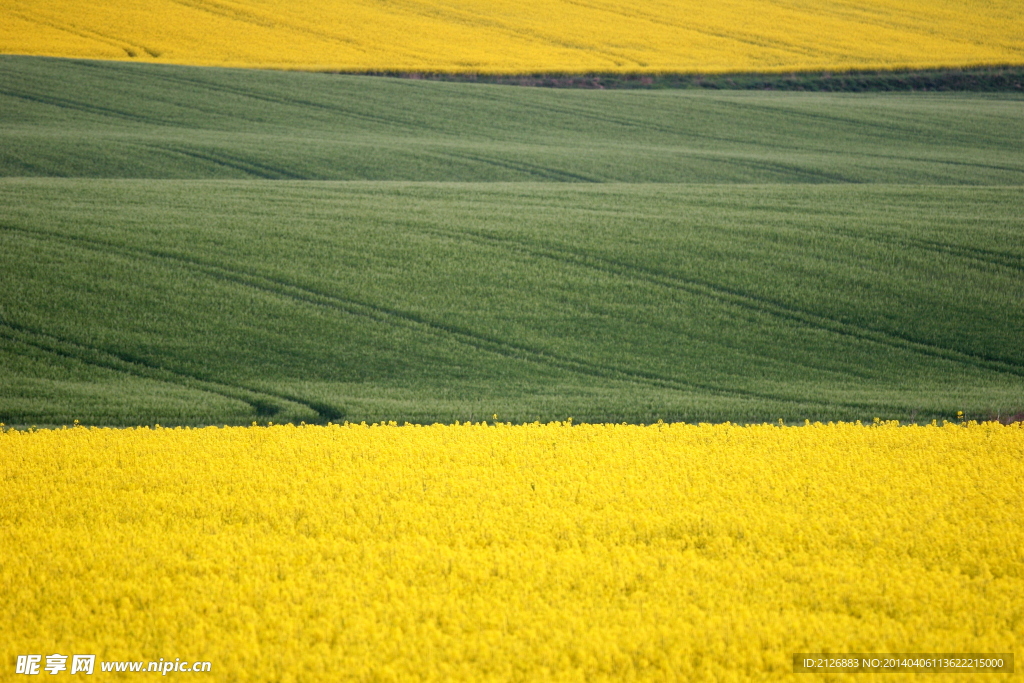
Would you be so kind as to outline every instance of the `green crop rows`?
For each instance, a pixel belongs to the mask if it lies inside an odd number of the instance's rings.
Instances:
[[[1024,97],[1011,94],[822,93],[556,90],[364,77],[151,66],[0,57],[0,422],[11,424],[229,424],[263,422],[512,420],[649,421],[785,421],[887,418],[906,420],[1003,415],[1024,409]]]

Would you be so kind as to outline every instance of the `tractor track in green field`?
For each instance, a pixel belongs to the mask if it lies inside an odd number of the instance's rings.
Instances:
[[[605,182],[600,179],[590,177],[570,172],[521,161],[495,159],[463,152],[454,152],[450,151],[442,153],[446,157],[476,162],[482,164],[519,172],[545,180],[557,182],[577,182],[596,183]]]
[[[254,409],[258,417],[269,418],[279,414],[289,403],[304,407],[315,412],[323,422],[344,418],[344,413],[326,404],[311,403],[299,397],[234,384],[173,370],[155,363],[150,360],[73,340],[7,321],[0,321],[0,337],[35,348],[46,353],[78,361],[91,366],[115,371],[138,378],[164,382],[186,388],[211,393],[248,404]]]
[[[180,126],[172,121],[153,120],[147,117],[116,109],[60,97],[22,92],[8,88],[0,88],[0,94],[34,103],[47,105],[65,109],[69,109],[95,115],[113,117],[133,122],[153,125]]]
[[[838,320],[768,299],[706,281],[682,277],[581,250],[541,241],[503,236],[473,230],[449,231],[419,227],[420,232],[455,240],[464,239],[487,245],[515,249],[577,267],[587,268],[622,277],[629,277],[659,286],[713,298],[722,302],[812,328],[926,356],[1024,377],[1024,366],[1004,359],[981,356],[909,338],[890,332]],[[959,248],[929,241],[908,238],[908,242],[920,247],[979,259],[977,254],[993,258],[1001,255],[985,250],[964,247],[962,255]],[[1022,265],[1010,256],[1009,263],[994,260],[985,262],[1020,270]]]
[[[622,116],[616,116],[598,113],[594,109],[578,106],[555,106],[537,101],[524,104],[508,97],[503,92],[501,98],[495,95],[495,90],[475,93],[477,98],[504,106],[514,103],[515,106],[545,115],[553,114],[577,120],[581,119],[633,129],[637,131],[661,133],[674,136],[679,134],[679,130],[650,122]]]
[[[411,133],[420,133],[432,130],[439,133],[439,128],[424,125],[413,120],[373,115],[351,108],[305,99],[269,95],[247,88],[229,86],[211,81],[175,76],[168,73],[154,72],[150,77],[170,84],[205,90],[228,96],[243,97],[276,105],[317,110],[337,116],[359,120],[374,124],[400,127]],[[154,118],[82,101],[50,95],[33,94],[9,89],[0,89],[0,93],[32,102],[76,110],[95,115],[107,116],[144,124],[177,127],[181,127],[181,122],[171,118]],[[102,70],[109,78],[111,67],[104,63],[86,62],[77,62],[80,67]],[[212,110],[210,114],[224,116],[218,110]],[[262,123],[258,119],[251,123]]]
[[[951,159],[931,159],[919,157],[908,157],[903,157],[904,161],[931,163],[981,169],[1013,172],[1014,173],[1020,173],[1024,172],[1024,166],[1011,166],[992,164],[987,164]],[[858,156],[863,156],[869,158],[884,158],[880,155],[875,155],[863,153]]]
[[[850,184],[860,182],[837,174],[808,169],[794,164],[785,164],[780,162],[741,157],[734,155],[729,156],[688,152],[687,156],[704,161],[770,172],[790,177],[798,182],[817,183],[829,183]]]
[[[972,260],[990,266],[1018,272],[1024,272],[1024,257],[983,248],[960,245],[907,236],[896,236],[879,232],[865,233],[837,227],[832,227],[829,231],[857,240],[863,240],[868,239],[874,242],[882,242],[899,247],[910,247],[933,253]]]
[[[762,116],[768,116],[775,115],[803,119],[815,122],[825,122],[829,124],[841,123],[861,131],[870,136],[888,138],[879,134],[879,130],[885,130],[898,136],[921,136],[924,132],[919,128],[897,124],[890,121],[884,122],[869,122],[853,117],[816,113],[794,108],[784,108],[767,107],[747,102],[722,100],[718,104],[725,108],[753,112]]]
[[[1024,272],[1024,259],[1010,255],[979,248],[955,245],[913,238],[897,238],[892,240],[896,244],[905,244],[936,253],[949,254],[962,258],[966,258],[990,265],[1020,272]]]
[[[150,144],[145,144],[141,146],[151,149],[155,149],[168,154],[177,154],[207,162],[230,169],[241,171],[257,178],[274,180],[279,179],[299,180],[305,178],[296,174],[250,160],[239,158],[220,151],[216,154],[208,151],[204,153],[179,146]]]
[[[161,80],[177,85],[184,85],[227,95],[243,97],[263,102],[290,107],[308,108],[371,123],[403,128],[412,133],[421,133],[425,131],[440,132],[440,128],[425,125],[421,122],[395,117],[388,117],[370,114],[347,107],[305,99],[290,97],[268,95],[251,89],[203,80],[175,76],[165,73],[155,76]]]
[[[716,396],[767,400],[785,403],[805,405],[813,402],[759,392],[727,388],[696,382],[679,380],[637,370],[596,363],[496,338],[428,319],[413,313],[323,292],[282,279],[203,260],[177,253],[135,248],[108,241],[23,228],[10,225],[0,225],[0,229],[38,239],[61,241],[108,256],[113,252],[128,258],[144,258],[186,266],[205,275],[304,303],[328,308],[369,319],[384,325],[405,327],[455,341],[478,351],[605,380],[626,381],[676,391],[702,391]],[[832,401],[831,405],[860,410],[874,410],[874,404]],[[281,396],[277,397],[308,406],[323,414],[303,399]]]

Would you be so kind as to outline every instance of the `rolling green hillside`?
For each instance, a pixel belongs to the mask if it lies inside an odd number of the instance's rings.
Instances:
[[[1024,99],[1008,95],[557,91],[371,78],[1,58],[0,68],[0,321],[0,423],[185,424],[347,420],[432,422],[470,419],[616,421],[735,421],[953,417],[959,409],[979,418],[1024,407],[1024,302],[1019,295],[1024,262]]]
[[[230,178],[350,180],[749,183],[844,183],[1024,184],[1024,120],[1021,95],[937,94],[837,94],[750,92],[551,90],[352,76],[159,66],[0,57],[0,175],[126,178]]]

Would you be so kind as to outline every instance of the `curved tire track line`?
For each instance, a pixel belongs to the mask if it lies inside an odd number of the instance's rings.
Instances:
[[[479,243],[498,244],[524,250],[531,254],[582,267],[622,276],[631,277],[654,284],[695,294],[708,296],[743,308],[801,324],[805,326],[932,357],[1018,376],[1024,376],[1024,367],[1002,359],[985,357],[910,339],[891,333],[847,323],[708,282],[687,279],[582,251],[533,241],[490,235],[474,231],[451,232],[419,228],[421,232],[430,233],[452,239],[471,239]]]
[[[750,138],[713,135],[691,128],[671,128],[657,124],[652,120],[633,119],[622,116],[603,115],[578,105],[557,107],[535,101],[524,103],[516,100],[517,105],[573,118],[585,118],[618,126],[663,133],[682,140],[693,137],[728,144],[751,146]],[[959,160],[887,155],[862,151],[844,151],[843,155],[874,159],[906,161],[917,164],[934,164],[942,166],[961,166],[1022,174],[1024,167],[1004,166]],[[757,111],[760,116],[767,112],[785,116],[792,112],[795,116],[804,113],[797,110],[741,104],[722,97],[702,103],[709,112],[718,107],[726,108],[739,106],[750,112]],[[786,144],[773,144],[773,149],[783,149],[815,155],[825,158],[836,156],[834,150],[817,146],[794,144],[794,140]],[[863,129],[875,125],[869,122],[840,118],[846,124],[855,124]],[[832,177],[841,182],[857,182],[837,176],[820,173],[825,177]],[[820,115],[806,114],[812,118]],[[865,135],[860,130],[857,135]],[[499,101],[494,97],[490,97],[494,101]],[[877,172],[877,167],[870,170]]]
[[[891,144],[891,138],[899,139],[904,136],[912,136],[921,137],[926,134],[905,124],[877,119],[872,122],[861,120],[851,116],[844,116],[806,111],[794,108],[774,107],[769,105],[751,104],[746,101],[728,100],[722,99],[718,101],[724,106],[752,113],[755,118],[763,118],[769,115],[781,115],[787,117],[800,118],[818,123],[834,124],[838,123],[849,126],[851,131],[855,129],[860,129],[860,134],[866,137],[881,137],[879,131],[884,130],[892,134],[882,138],[887,144]]]
[[[896,121],[886,121],[879,117],[870,120],[858,119],[852,115],[846,116],[808,111],[795,108],[756,104],[732,99],[719,101],[725,106],[751,112],[759,118],[772,114],[830,124],[840,123],[850,126],[849,130],[864,137],[882,138],[883,145],[892,145],[892,139],[904,139],[915,138],[919,141],[931,142],[929,131],[914,126],[909,117]],[[870,155],[885,158],[930,163],[953,164],[957,162],[909,157],[885,157],[881,155]],[[994,138],[990,135],[986,135],[990,144],[997,146],[1005,146],[1007,140]],[[1021,169],[993,167],[1002,170],[1014,171],[1020,173]],[[869,154],[854,151],[853,155],[866,156]],[[880,130],[888,131],[889,135],[883,136],[879,135]],[[959,162],[963,165],[974,165],[969,162]]]
[[[644,12],[642,8],[630,7],[628,12],[618,8],[613,9],[599,4],[567,0],[567,4],[571,4],[594,10],[602,11],[628,19],[645,21],[651,24],[667,27],[677,32],[687,32],[704,36],[709,36],[725,41],[762,48],[768,48],[784,54],[797,55],[803,57],[814,57],[820,55],[821,50],[814,47],[791,42],[783,42],[783,35],[776,39],[750,33],[740,34],[731,34],[714,30],[709,26],[701,27],[685,22],[673,22],[660,15]]]
[[[669,127],[650,120],[637,119],[624,114],[620,115],[608,114],[607,110],[588,106],[584,103],[571,104],[570,101],[563,101],[558,105],[552,104],[549,100],[538,97],[527,100],[512,91],[504,91],[495,89],[474,93],[478,100],[497,104],[504,107],[512,106],[544,115],[554,114],[564,118],[565,122],[571,122],[580,119],[586,119],[627,129],[637,132],[648,134],[652,132],[660,133],[684,140],[689,135],[726,143],[747,142],[743,139],[694,134],[690,129]]]
[[[833,173],[828,173],[816,170],[812,168],[761,159],[729,155],[717,155],[695,152],[689,152],[685,156],[710,162],[770,172],[781,179],[796,183],[821,184],[858,184],[861,182]]]
[[[814,372],[847,378],[854,377],[860,380],[870,381],[873,377],[866,372],[846,369],[840,370],[820,364],[815,364],[792,359],[782,359],[767,357],[771,360],[786,365],[799,367]],[[751,351],[740,345],[727,343],[721,340],[715,340],[712,344],[729,350],[751,360],[763,362],[766,357]],[[428,230],[416,225],[408,224],[409,229],[456,242],[464,239],[464,235],[447,234],[442,231]],[[706,339],[702,338],[695,334],[679,331],[672,331],[677,336],[685,337],[698,343],[708,343]],[[878,407],[865,404],[849,404],[853,407],[862,407],[867,408]],[[771,397],[775,400],[790,400],[788,399],[780,399]]]
[[[38,104],[48,105],[67,110],[76,110],[87,114],[110,117],[148,125],[176,125],[176,124],[147,118],[136,114],[93,104],[54,96],[37,93],[19,92],[8,87],[0,89],[0,94]]]
[[[588,362],[548,351],[517,344],[430,320],[415,314],[357,300],[324,293],[284,280],[208,262],[174,253],[137,249],[120,244],[76,236],[70,236],[0,224],[0,229],[23,234],[36,238],[61,240],[106,255],[113,251],[132,257],[140,257],[185,265],[208,276],[235,283],[268,293],[366,318],[382,324],[427,332],[443,339],[450,339],[476,350],[501,356],[509,359],[529,362],[600,379],[626,381],[678,391],[699,390],[713,395],[800,404],[815,404],[819,402],[771,395],[758,392],[724,388],[696,382],[676,380],[651,373]],[[855,409],[877,410],[874,404],[849,403],[830,401],[829,404]],[[293,399],[298,403],[314,407],[299,399]]]
[[[0,321],[0,336],[38,349],[46,353],[78,361],[91,366],[103,368],[138,378],[172,384],[196,391],[210,393],[248,404],[254,409],[259,417],[272,417],[291,404],[307,408],[315,412],[325,421],[341,417],[333,410],[326,416],[314,406],[293,397],[255,390],[239,385],[234,385],[204,379],[172,370],[140,359],[134,358],[36,330],[9,321]]]
[[[629,65],[642,66],[636,60],[624,53],[620,53],[607,48],[598,43],[583,45],[571,42],[556,36],[548,35],[541,31],[502,21],[490,15],[450,5],[438,7],[437,3],[418,0],[401,0],[391,3],[411,14],[434,18],[440,18],[444,21],[461,25],[477,31],[481,28],[486,28],[523,40],[528,44],[552,45],[574,51],[600,55],[605,59],[619,66]]]
[[[73,100],[54,93],[50,88],[32,88],[12,89],[16,86],[7,85],[5,89],[0,89],[0,94],[18,98],[34,104],[41,104],[91,115],[111,118],[147,126],[183,128],[191,133],[201,129],[177,116],[150,116],[142,113],[106,106],[88,98]],[[76,67],[99,70],[105,85],[112,85],[122,89],[134,87],[130,78],[120,78],[125,74],[109,66],[108,62],[92,63],[75,62]],[[208,106],[193,103],[188,106],[195,113],[202,112],[211,117],[225,117],[224,112]],[[241,121],[250,125],[259,125],[263,123],[258,120],[247,120],[232,115],[231,121]],[[182,107],[181,99],[164,99],[163,103],[172,107]],[[155,78],[169,79],[155,71],[152,75]],[[118,66],[122,66],[122,62],[114,62]],[[129,62],[128,67],[137,66]]]
[[[281,179],[296,180],[308,179],[281,169],[272,167],[253,161],[238,158],[223,152],[216,153],[191,150],[179,146],[139,143],[142,147],[168,154],[176,154],[212,163],[216,165],[236,170],[261,179],[277,180]]]
[[[444,134],[445,128],[437,126],[424,126],[422,121],[408,120],[397,117],[385,117],[333,104],[272,94],[272,90],[259,91],[238,86],[232,86],[210,80],[205,80],[169,73],[159,73],[153,72],[152,76],[175,85],[201,89],[228,95],[235,95],[259,101],[287,107],[311,108],[337,116],[347,117],[379,125],[403,128],[409,133],[421,134],[424,130]]]
[[[949,159],[931,159],[924,157],[894,156],[888,156],[864,152],[848,152],[849,155],[871,158],[876,158],[911,162],[923,164],[932,164],[954,166],[961,166],[980,169],[1010,172],[1019,175],[1024,174],[1024,166],[1020,167],[1004,166],[999,165]]]
[[[861,233],[841,228],[831,228],[832,232],[857,240],[864,240],[865,238],[901,247],[910,247],[943,255],[958,257],[977,261],[990,266],[999,267],[1010,270],[1024,272],[1024,257],[1003,253],[989,249],[947,243],[939,241],[909,237],[901,237],[879,232]]]
[[[194,10],[208,13],[237,22],[271,29],[281,27],[296,33],[302,33],[342,44],[366,54],[368,50],[355,40],[350,38],[317,30],[286,21],[284,17],[276,16],[269,18],[259,16],[256,12],[248,11],[222,3],[205,0],[171,0],[171,1]]]
[[[908,238],[902,243],[936,253],[952,255],[977,261],[990,265],[1017,271],[1024,271],[1024,259],[990,250],[927,240]],[[900,239],[893,239],[892,241],[899,244]]]
[[[50,17],[45,17],[39,14],[33,15],[12,10],[11,14],[31,23],[39,24],[89,40],[98,42],[127,52],[126,46],[132,47],[153,57],[158,57],[149,48],[123,40],[115,36],[110,36],[93,30],[81,28],[73,24],[61,22]]]
[[[223,3],[179,0],[171,0],[172,2],[197,11],[204,12],[233,21],[250,24],[264,28],[274,28],[275,22],[259,16],[255,13],[236,8],[229,7]]]
[[[599,183],[604,181],[570,172],[521,161],[494,159],[463,152],[446,151],[448,152],[434,152],[446,157],[472,161],[477,163],[484,164],[515,171],[546,180],[557,182],[576,182]]]

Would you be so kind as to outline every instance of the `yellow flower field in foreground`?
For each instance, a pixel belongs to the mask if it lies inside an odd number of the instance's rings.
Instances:
[[[269,0],[0,0],[0,53],[146,61],[185,64],[323,70],[400,70],[507,73],[540,72],[683,72],[778,71],[873,68],[913,68],[1024,63],[1024,15],[1017,0],[718,0],[711,2],[692,0],[461,0],[443,3],[436,0],[316,0],[304,3]]]
[[[586,680],[777,679],[788,674],[793,652],[1019,652],[1024,636],[1024,428],[993,423],[915,427],[846,424],[797,426],[665,425],[550,425],[356,426],[114,430],[80,428],[0,433],[0,650],[0,679],[12,679],[18,655],[93,654],[102,660],[209,661],[216,680]]]

